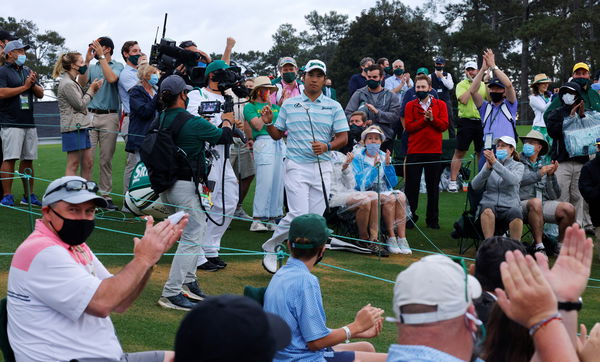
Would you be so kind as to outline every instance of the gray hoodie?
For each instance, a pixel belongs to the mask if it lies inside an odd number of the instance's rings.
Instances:
[[[502,162],[498,161],[494,163],[492,169],[489,169],[485,163],[481,170],[475,177],[472,182],[472,186],[474,190],[479,190],[485,188],[481,202],[483,204],[507,207],[518,207],[520,210],[519,186],[524,172],[524,165],[511,157]]]
[[[370,92],[366,86],[357,90],[352,96],[345,109],[346,116],[349,120],[352,113],[358,110],[364,111],[367,115],[367,120],[372,120],[374,125],[381,127],[387,140],[392,140],[395,135],[395,131],[400,123],[400,104],[397,95],[386,89],[382,89],[382,91],[375,94]],[[370,111],[364,106],[365,102],[371,104],[380,111],[376,114]]]
[[[532,163],[528,158],[521,154],[521,161],[524,165],[524,170],[520,186],[519,194],[521,200],[528,200],[536,197],[536,193],[538,189],[542,192],[542,201],[555,200],[560,196],[560,188],[555,174],[541,176],[539,170],[537,163]]]

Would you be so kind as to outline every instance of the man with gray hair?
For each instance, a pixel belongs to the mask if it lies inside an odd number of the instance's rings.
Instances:
[[[466,268],[442,255],[429,255],[412,264],[397,276],[394,288],[393,307],[398,328],[397,344],[391,344],[388,353],[388,361],[407,361],[411,360],[428,361],[444,361],[471,360],[475,343],[474,336],[482,322],[477,318],[473,301],[481,295],[482,289],[477,279],[467,273]]]
[[[402,104],[402,100],[404,95],[406,91],[414,86],[414,84],[410,77],[410,73],[405,72],[405,66],[403,61],[397,58],[392,64],[393,76],[388,77],[385,81],[385,89],[389,90],[394,93],[398,95],[399,104]]]
[[[36,221],[35,229],[17,249],[13,257],[8,275],[7,308],[8,316],[7,333],[17,361],[48,361],[77,359],[81,362],[95,361],[154,362],[170,361],[173,357],[172,352],[159,351],[124,354],[110,318],[113,312],[121,313],[127,310],[139,296],[150,278],[153,268],[160,258],[179,238],[189,219],[186,215],[174,226],[168,219],[155,225],[151,216],[147,217],[143,238],[133,238],[133,259],[113,276],[97,258],[86,243],[94,228],[96,207],[106,208],[107,200],[97,195],[98,185],[77,176],[64,176],[50,183],[42,200],[42,217]]]
[[[361,59],[360,64],[361,72],[357,74],[352,75],[349,81],[348,86],[348,92],[349,92],[348,96],[351,97],[355,91],[366,86],[367,82],[367,76],[366,69],[376,63],[371,57],[365,57]]]

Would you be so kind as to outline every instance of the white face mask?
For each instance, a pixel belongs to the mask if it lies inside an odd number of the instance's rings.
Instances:
[[[563,102],[567,105],[571,105],[574,103],[575,99],[575,95],[567,93],[568,94],[564,94],[562,97]]]

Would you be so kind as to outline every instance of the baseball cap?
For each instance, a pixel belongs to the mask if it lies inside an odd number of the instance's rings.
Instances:
[[[17,38],[15,37],[10,33],[8,31],[0,30],[0,40],[9,40],[7,41],[17,40]]]
[[[443,57],[437,57],[436,59],[435,57],[434,63],[437,64],[444,64],[446,63],[446,59]]]
[[[393,309],[398,321],[405,324],[422,324],[448,320],[464,314],[472,300],[479,297],[482,291],[481,287],[477,279],[467,273],[466,269],[445,255],[429,255],[415,262],[397,276],[394,288]],[[401,307],[410,304],[418,304],[438,307],[436,311],[432,312],[408,314],[400,314]]]
[[[47,188],[42,200],[42,205],[47,206],[59,201],[62,201],[73,204],[80,204],[92,200],[101,208],[107,208],[107,201],[103,198],[97,195],[94,190],[89,189],[91,183],[82,177],[76,176],[64,176],[51,182]],[[81,188],[76,190],[69,186],[78,186]]]
[[[174,94],[178,94],[184,91],[184,90],[191,91],[193,88],[185,83],[182,77],[175,75],[170,75],[164,79],[161,83],[160,88],[160,92],[164,91],[168,91]]]
[[[583,62],[579,62],[574,65],[572,70],[573,74],[576,70],[580,69],[584,69],[588,71],[590,70],[589,65]]]
[[[497,78],[493,78],[489,80],[488,87],[496,86],[500,87],[504,89],[506,88],[504,84],[500,81],[501,80]]]
[[[512,148],[516,148],[516,142],[514,138],[509,136],[503,136],[498,138],[497,137],[494,141],[494,144],[497,144],[499,140],[500,141],[501,141],[512,146],[514,147]]]
[[[223,295],[207,298],[190,311],[183,319],[176,334],[175,345],[175,361],[262,361],[269,361],[273,359],[275,352],[286,347],[291,342],[291,334],[289,326],[282,318],[274,314],[263,311],[261,305],[249,298],[236,295]]]
[[[5,54],[15,50],[22,49],[27,50],[31,47],[28,45],[24,45],[21,40],[17,39],[18,40],[13,40],[8,42],[5,47],[4,50]]]
[[[421,67],[417,69],[416,73],[417,75],[422,73],[426,75],[429,75],[429,73],[428,69],[424,67]]]
[[[205,75],[208,76],[210,73],[220,69],[227,69],[231,67],[224,61],[222,60],[214,60],[214,61],[208,64],[205,71]]]
[[[596,145],[600,145],[600,138],[597,138],[596,141]]]
[[[474,61],[468,61],[465,65],[464,69],[466,70],[470,68],[474,69],[478,69],[477,63]]]
[[[311,249],[323,245],[327,240],[333,231],[327,227],[326,221],[323,216],[315,214],[305,214],[297,217],[291,222],[288,239],[290,242],[293,248],[304,249]],[[295,243],[296,238],[304,238],[309,240],[310,244],[300,243]]]
[[[314,60],[309,60],[305,66],[305,72],[308,73],[313,70],[317,69],[321,70],[324,74],[327,74],[326,67],[325,63],[320,60],[316,59],[312,59]]]
[[[278,64],[278,68],[282,68],[284,65],[289,64],[294,65],[292,66],[298,67],[296,62],[294,58],[290,57],[283,57],[279,59]]]
[[[370,126],[361,133],[361,141],[364,141],[367,135],[372,133],[379,134],[383,143],[385,140],[385,135],[382,131],[380,127],[376,126]]]

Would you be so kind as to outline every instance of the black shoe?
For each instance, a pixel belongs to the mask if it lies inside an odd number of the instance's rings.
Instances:
[[[221,269],[225,268],[227,265],[227,263],[226,263],[218,257],[213,257],[211,258],[207,258],[208,262],[209,262],[215,265]]]
[[[107,204],[106,209],[114,211],[118,210],[118,208],[113,202],[111,199],[106,199]]]
[[[363,241],[362,246],[369,249],[373,255],[377,255],[381,257],[389,257],[390,253],[389,252],[384,245],[382,245],[378,243],[372,242],[364,242]]]
[[[208,261],[203,264],[198,266],[197,269],[198,270],[206,271],[210,272],[214,272],[219,270],[222,269],[222,268],[216,265],[209,261]]]
[[[438,222],[433,222],[435,223],[428,223],[427,226],[429,228],[439,230],[440,228],[440,226]]]
[[[196,303],[191,301],[184,296],[182,292],[176,295],[169,297],[160,297],[158,303],[161,307],[171,309],[189,311],[196,306]]]
[[[185,297],[193,301],[201,301],[208,297],[207,296],[207,295],[203,293],[198,284],[196,280],[192,282],[183,284],[182,288],[183,294]]]

